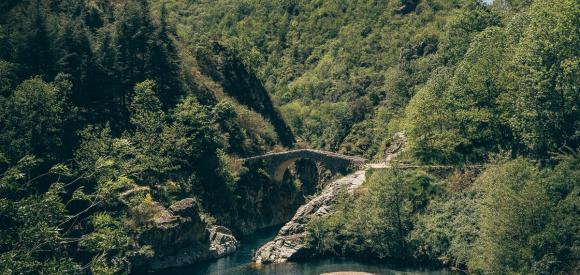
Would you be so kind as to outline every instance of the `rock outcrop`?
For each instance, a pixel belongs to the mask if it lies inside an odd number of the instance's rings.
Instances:
[[[267,243],[258,250],[254,256],[254,261],[258,263],[279,263],[308,256],[309,252],[305,240],[306,235],[305,230],[306,225],[312,218],[328,215],[334,211],[334,207],[338,198],[342,192],[351,192],[362,184],[365,180],[365,171],[359,171],[328,184],[319,195],[315,197],[307,203],[299,208],[291,220],[282,227],[275,239]]]
[[[232,253],[238,249],[239,243],[230,230],[222,226],[209,227],[200,219],[197,205],[193,199],[187,198],[174,203],[168,209],[155,202],[155,216],[152,221],[152,226],[139,235],[139,247],[150,246],[154,253],[151,257],[135,257],[131,260],[136,268],[152,270],[188,265],[205,260],[219,258]]]
[[[342,192],[352,192],[360,186],[366,179],[366,170],[372,168],[385,168],[390,166],[393,158],[404,150],[406,143],[406,138],[404,133],[396,133],[391,140],[389,145],[385,152],[386,157],[379,163],[366,164],[365,170],[359,171],[341,178],[330,183],[314,198],[299,208],[291,220],[282,227],[275,239],[262,246],[256,253],[253,260],[257,263],[280,263],[291,260],[307,257],[311,255],[313,251],[308,248],[305,239],[306,235],[305,228],[308,222],[314,218],[328,215],[334,212],[334,207]]]
[[[236,236],[244,236],[254,233],[256,230],[279,225],[288,222],[293,216],[298,208],[305,203],[305,197],[312,195],[316,192],[316,185],[318,181],[319,173],[316,162],[306,160],[297,160],[296,167],[287,171],[287,177],[283,181],[278,183],[272,182],[267,174],[262,167],[255,167],[240,175],[240,179],[237,183],[235,194],[238,199],[233,210],[233,217],[230,219],[231,223],[224,225],[233,230]],[[301,185],[297,185],[295,179],[300,178]]]

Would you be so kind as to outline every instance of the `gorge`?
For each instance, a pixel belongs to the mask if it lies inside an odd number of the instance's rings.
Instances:
[[[580,10],[579,0],[122,0],[0,0],[0,274],[141,274],[145,273],[316,274],[340,271],[395,274],[404,271],[429,274],[580,274]]]

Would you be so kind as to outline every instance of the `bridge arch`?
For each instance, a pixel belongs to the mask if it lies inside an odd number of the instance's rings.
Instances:
[[[367,160],[359,157],[357,157],[344,155],[326,151],[307,149],[298,149],[289,151],[274,153],[270,153],[258,156],[242,159],[243,163],[247,166],[262,162],[267,172],[275,182],[281,182],[285,173],[289,166],[299,159],[309,159],[321,163],[334,173],[344,170],[350,166],[358,166],[363,165]]]

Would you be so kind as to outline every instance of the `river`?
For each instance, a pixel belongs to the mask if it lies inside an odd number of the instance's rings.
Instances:
[[[281,264],[259,265],[254,264],[251,260],[253,252],[267,242],[274,238],[279,228],[270,228],[261,230],[250,236],[241,239],[241,248],[235,253],[226,257],[189,266],[164,270],[156,274],[209,275],[254,275],[271,274],[278,275],[319,274],[327,272],[350,271],[366,272],[376,274],[410,274],[433,275],[450,275],[456,273],[443,269],[434,270],[414,267],[399,268],[383,264],[363,262],[348,259],[334,258],[319,258],[301,262],[290,262]]]

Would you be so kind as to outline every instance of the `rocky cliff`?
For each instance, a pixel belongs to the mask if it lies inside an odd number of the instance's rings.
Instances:
[[[282,182],[273,182],[268,174],[264,170],[263,165],[255,165],[248,168],[246,172],[242,173],[238,182],[235,193],[236,199],[236,205],[233,210],[233,217],[229,223],[224,224],[233,230],[236,235],[245,235],[252,234],[256,230],[286,223],[292,218],[298,208],[305,203],[305,197],[312,195],[316,192],[320,175],[320,171],[315,162],[310,160],[297,160],[295,167],[287,171],[286,176]]]
[[[262,246],[256,253],[253,260],[258,263],[279,263],[298,258],[304,257],[309,255],[309,251],[306,246],[305,237],[305,226],[311,219],[332,213],[338,197],[341,192],[351,192],[362,184],[365,180],[365,171],[359,171],[328,184],[321,192],[320,194],[298,209],[292,219],[281,228],[275,239]]]
[[[365,169],[346,176],[327,184],[323,190],[316,196],[308,202],[300,207],[290,221],[283,226],[274,240],[270,241],[259,249],[254,256],[255,263],[278,263],[310,256],[312,251],[306,246],[306,236],[305,227],[308,222],[314,218],[328,215],[334,212],[334,208],[342,192],[352,192],[362,184],[366,179],[366,169],[372,168],[376,166],[381,168],[388,167],[396,156],[404,150],[406,143],[406,138],[404,133],[396,133],[392,138],[388,147],[385,152],[386,157],[378,163],[371,164],[367,164]]]
[[[239,248],[239,243],[230,230],[222,226],[209,226],[200,219],[197,206],[192,198],[187,198],[174,203],[167,209],[156,203],[156,214],[151,227],[140,234],[139,239],[139,247],[151,246],[154,254],[147,257],[137,256],[132,258],[133,265],[138,269],[149,270],[154,270],[187,265],[205,260],[219,258],[234,252]]]

